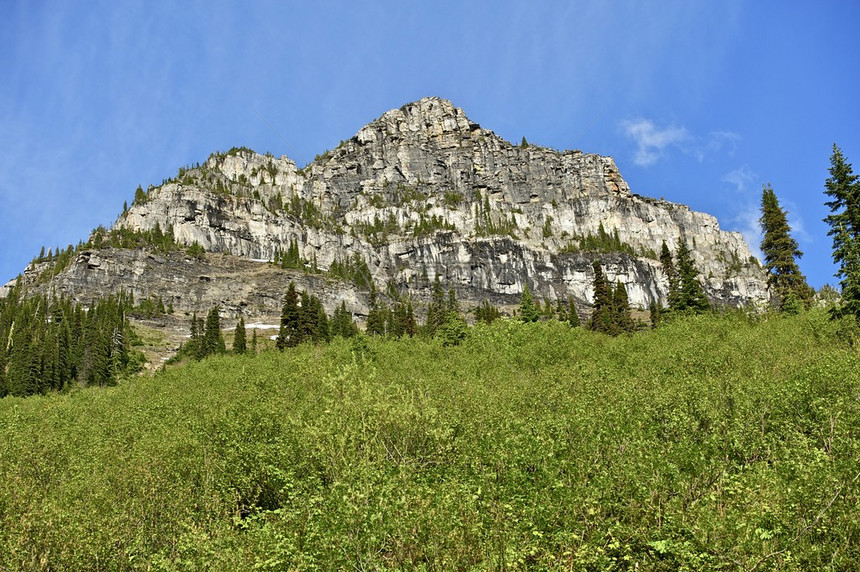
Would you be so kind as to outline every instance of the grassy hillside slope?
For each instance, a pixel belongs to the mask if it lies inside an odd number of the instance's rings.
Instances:
[[[474,329],[462,346],[446,348],[432,341],[361,339],[250,357],[219,357],[100,390],[0,401],[0,569],[416,569],[547,569],[642,570],[711,569],[852,570],[860,568],[860,375],[857,352],[841,342],[823,312],[754,322],[733,315],[689,318],[631,337],[610,338],[557,323],[520,324],[505,321]]]

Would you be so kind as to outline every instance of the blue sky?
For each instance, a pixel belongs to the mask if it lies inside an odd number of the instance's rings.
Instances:
[[[139,185],[158,184],[182,166],[204,160],[211,152],[237,146],[286,155],[303,164],[386,111],[430,94],[448,98],[474,121],[508,139],[613,156],[634,193],[682,203],[717,216],[723,229],[742,231],[755,248],[761,184],[771,182],[805,254],[799,263],[813,286],[836,282],[825,217],[823,186],[834,141],[860,172],[860,33],[860,2],[675,1],[553,2],[235,2],[42,2],[5,0],[0,9],[0,282],[14,277],[41,248],[79,242],[98,224],[110,225]],[[288,147],[259,116],[264,117],[289,143]]]

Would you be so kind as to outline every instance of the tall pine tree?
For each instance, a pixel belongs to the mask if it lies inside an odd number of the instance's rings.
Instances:
[[[779,204],[777,197],[769,183],[763,186],[761,205],[761,216],[759,220],[763,235],[761,249],[765,259],[765,269],[768,274],[768,284],[777,307],[785,311],[790,309],[795,305],[791,302],[798,299],[807,302],[811,299],[811,291],[796,262],[802,255],[797,243],[790,235],[790,227],[788,223],[786,213]]]
[[[595,260],[592,265],[594,274],[593,283],[593,309],[588,324],[589,329],[607,333],[611,330],[612,318],[612,297],[609,285],[600,265],[599,261]]]
[[[697,314],[707,311],[710,307],[708,300],[698,279],[699,272],[695,265],[690,251],[685,241],[680,239],[677,257],[677,263],[679,282],[677,302],[675,307],[670,306],[672,310]]]
[[[240,318],[235,328],[235,330],[232,349],[235,354],[243,354],[247,351],[245,322],[243,317]]]
[[[846,315],[852,315],[860,322],[860,251],[860,186],[857,175],[853,174],[852,166],[845,159],[840,148],[834,143],[831,159],[830,176],[825,183],[825,192],[832,200],[825,202],[832,212],[823,220],[831,226],[827,236],[833,236],[833,260],[839,266],[836,276],[840,278],[840,284],[842,291],[842,304],[831,309],[831,314],[834,318]]]
[[[535,302],[528,284],[524,284],[520,302],[520,319],[524,322],[537,322],[539,318],[539,309]]]
[[[298,345],[299,329],[299,311],[298,294],[294,282],[291,281],[283,302],[279,333],[276,339],[276,347],[280,350]]]

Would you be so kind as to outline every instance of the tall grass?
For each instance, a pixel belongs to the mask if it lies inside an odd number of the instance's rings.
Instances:
[[[105,389],[86,389],[66,395],[0,400],[0,569],[81,570],[395,569],[726,570],[860,569],[860,375],[857,352],[841,342],[824,313],[814,313],[755,322],[733,315],[688,318],[632,337],[611,338],[556,323],[525,324],[502,321],[474,329],[462,346],[444,347],[433,341],[360,339],[251,357],[217,357]]]

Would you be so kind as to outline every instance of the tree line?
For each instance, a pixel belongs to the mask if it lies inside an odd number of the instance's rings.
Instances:
[[[88,308],[64,298],[42,296],[24,297],[19,283],[5,298],[0,299],[0,395],[26,396],[66,390],[74,386],[106,386],[115,384],[120,377],[139,371],[143,362],[143,355],[131,349],[134,334],[129,324],[127,314],[133,303],[129,297],[123,293],[96,300]]]

